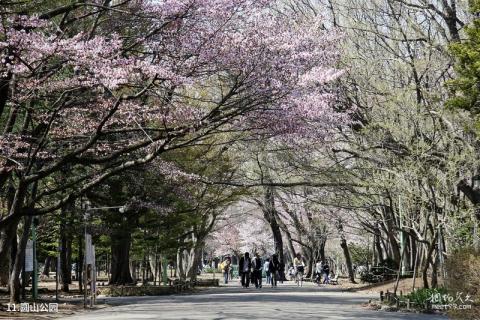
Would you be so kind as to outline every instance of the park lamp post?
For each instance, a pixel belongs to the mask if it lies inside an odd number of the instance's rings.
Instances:
[[[85,247],[84,254],[83,269],[84,277],[83,275],[84,293],[84,308],[86,308],[87,302],[87,267],[88,269],[87,260],[87,254],[88,246],[91,242],[91,240],[89,244],[87,238],[88,234],[87,229],[88,231],[88,225],[89,215],[90,211],[102,210],[117,209],[120,213],[124,213],[126,210],[126,205],[120,206],[114,206],[96,207],[90,208],[90,201],[87,200],[83,203],[85,204],[82,208],[84,211],[84,231]],[[92,300],[89,307],[92,307],[93,302]]]

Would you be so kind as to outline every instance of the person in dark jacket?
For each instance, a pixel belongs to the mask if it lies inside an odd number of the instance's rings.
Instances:
[[[252,266],[252,262],[248,252],[246,252],[244,256],[240,258],[239,265],[239,273],[241,277],[241,281],[242,285],[244,288],[248,288],[250,283],[250,274]]]
[[[324,279],[323,284],[327,284],[329,283],[329,279],[330,269],[327,261],[323,266],[322,270],[324,277]]]
[[[262,288],[262,277],[263,263],[258,253],[255,253],[255,256],[252,263],[252,269],[253,267],[252,275],[253,281],[255,285],[256,288]]]
[[[269,266],[269,270],[271,274],[272,278],[271,280],[272,288],[277,286],[278,276],[279,278],[280,263],[276,254],[275,254],[273,255],[272,255]]]

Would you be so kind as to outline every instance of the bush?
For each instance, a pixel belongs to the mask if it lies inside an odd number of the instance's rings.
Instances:
[[[205,273],[215,273],[219,271],[215,268],[209,267],[205,267],[202,271]]]
[[[365,283],[375,283],[379,282],[383,280],[383,277],[373,273],[374,272],[365,271],[360,274],[360,280]]]
[[[424,288],[422,289],[418,289],[411,293],[405,296],[405,299],[409,299],[412,304],[416,307],[424,308],[425,302],[430,301],[434,295],[435,296],[440,298],[440,300],[434,303],[440,304],[444,304],[448,302],[444,300],[443,295],[447,294],[447,290],[444,288]]]

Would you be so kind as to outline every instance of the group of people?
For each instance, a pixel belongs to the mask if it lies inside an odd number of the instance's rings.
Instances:
[[[333,271],[330,271],[330,268],[328,262],[324,262],[318,259],[315,265],[315,282],[319,284],[321,283],[325,284],[329,284],[331,279],[335,278],[335,275]],[[322,279],[323,277],[323,281],[322,283]]]
[[[259,254],[255,253],[252,259],[247,251],[240,259],[239,264],[239,276],[243,287],[248,288],[252,282],[256,288],[262,288],[262,274],[265,270],[266,278],[266,283],[271,285],[272,287],[277,287],[277,282],[283,282],[285,268],[283,261],[279,260],[278,255],[274,254],[269,258],[264,261],[260,258]],[[297,254],[294,260],[293,268],[294,267],[296,279],[302,279],[304,271],[305,265],[300,254]],[[230,257],[228,258],[222,263],[221,267],[224,277],[224,283],[228,284],[229,275],[232,269]]]
[[[262,273],[264,265],[258,253],[255,253],[253,260],[247,251],[244,256],[240,258],[239,265],[239,275],[241,279],[241,283],[243,287],[248,288],[250,284],[250,282],[254,283],[256,288],[262,288]]]

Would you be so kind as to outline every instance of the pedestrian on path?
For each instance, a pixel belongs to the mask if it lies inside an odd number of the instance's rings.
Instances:
[[[277,287],[277,283],[279,275],[280,263],[276,254],[273,254],[270,261],[269,268],[272,277],[271,282],[272,288],[275,287]]]
[[[266,275],[266,283],[269,284],[271,283],[271,273],[269,269],[270,260],[271,259],[267,258],[264,264],[264,268]]]
[[[228,284],[228,280],[231,266],[231,261],[229,257],[227,257],[224,262],[223,265],[224,284]]]
[[[319,286],[321,282],[321,277],[323,265],[323,261],[319,260],[317,260],[315,267],[315,281]]]
[[[303,261],[302,257],[300,253],[297,253],[296,257],[294,258],[293,263],[295,271],[295,280],[296,284],[302,286],[303,284],[303,277],[305,265]]]
[[[329,283],[329,279],[330,269],[328,263],[329,262],[325,262],[324,266],[323,264],[322,272],[324,276],[324,279],[323,284],[327,284]]]
[[[255,253],[255,257],[253,260],[253,265],[252,263],[253,270],[252,275],[253,273],[254,282],[255,286],[257,289],[262,288],[262,275],[263,263],[258,253],[259,252]]]
[[[248,288],[250,283],[250,275],[252,264],[252,262],[248,252],[246,252],[244,256],[240,258],[239,265],[239,270],[241,277],[241,283],[244,288]]]

